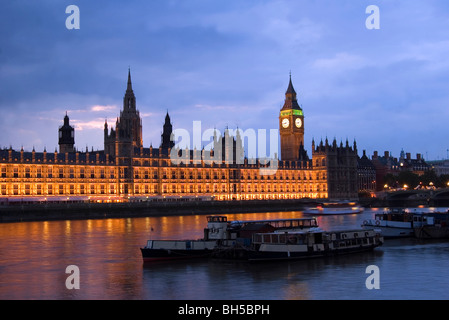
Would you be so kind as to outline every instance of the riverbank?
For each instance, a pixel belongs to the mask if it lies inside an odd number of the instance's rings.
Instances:
[[[309,199],[297,199],[293,200],[276,200],[214,201],[169,202],[147,202],[107,203],[79,203],[35,204],[11,206],[0,206],[0,222],[42,221],[49,220],[67,220],[90,219],[119,218],[157,216],[186,215],[227,214],[228,213],[251,213],[273,211],[300,211],[306,206],[317,202]]]

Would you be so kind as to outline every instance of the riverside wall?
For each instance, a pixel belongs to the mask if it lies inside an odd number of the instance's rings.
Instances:
[[[40,221],[49,220],[101,219],[108,218],[144,217],[159,216],[184,215],[203,215],[214,214],[247,213],[278,211],[300,211],[306,206],[316,204],[317,200],[313,201],[309,200],[299,199],[297,200],[271,200],[219,201],[200,201],[178,202],[150,202],[104,203],[83,203],[35,204],[7,206],[0,206],[0,222]]]

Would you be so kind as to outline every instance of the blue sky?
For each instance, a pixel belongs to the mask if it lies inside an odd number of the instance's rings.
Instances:
[[[279,112],[282,107],[290,73],[305,115],[305,146],[311,155],[311,141],[328,138],[351,142],[356,139],[360,156],[364,148],[370,156],[375,151],[390,151],[397,157],[402,149],[414,156],[420,152],[428,160],[447,158],[449,146],[449,3],[443,0],[356,1],[352,0],[278,1],[248,0],[80,1],[3,1],[0,13],[0,125],[2,129],[0,147],[7,147],[53,151],[57,146],[57,133],[66,111],[76,129],[76,147],[83,151],[86,147],[103,150],[103,126],[106,118],[111,125],[119,115],[126,86],[128,66],[131,70],[134,91],[142,118],[144,147],[158,146],[165,114],[169,110],[174,128],[192,129],[193,121],[201,121],[203,131],[209,128],[277,129]],[[67,5],[76,4],[80,10],[80,30],[68,30],[65,25]],[[365,11],[368,5],[377,5],[380,10],[380,30],[367,30],[365,22],[369,15]]]

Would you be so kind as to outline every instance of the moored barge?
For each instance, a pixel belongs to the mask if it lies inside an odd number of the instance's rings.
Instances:
[[[146,246],[141,249],[142,257],[144,262],[150,262],[166,260],[173,260],[203,258],[211,257],[215,253],[232,248],[238,241],[246,245],[250,245],[252,234],[257,232],[261,233],[268,232],[281,232],[307,230],[319,230],[316,218],[283,219],[265,220],[256,220],[228,221],[226,216],[207,216],[207,226],[204,230],[204,238],[195,240],[148,240]]]
[[[213,257],[228,259],[232,259],[254,261],[293,260],[320,257],[369,251],[383,244],[384,240],[379,233],[373,230],[352,230],[336,231],[309,230],[305,231],[262,233],[256,233],[252,235],[252,240],[249,246],[238,242],[232,246],[213,253]]]
[[[362,225],[363,228],[374,229],[379,230],[379,231],[385,239],[409,237],[428,238],[441,238],[449,236],[449,231],[440,226],[446,226],[448,221],[448,213],[428,212],[415,210],[411,211],[407,209],[395,208],[396,209],[385,210],[384,212],[375,214],[374,219],[365,220]]]

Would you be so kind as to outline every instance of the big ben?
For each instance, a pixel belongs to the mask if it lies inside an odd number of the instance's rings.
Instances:
[[[285,96],[285,101],[279,116],[279,126],[281,145],[281,159],[284,160],[291,161],[298,160],[299,158],[300,147],[304,145],[304,115],[302,110],[297,101],[296,93],[293,87],[290,74],[289,84]]]

